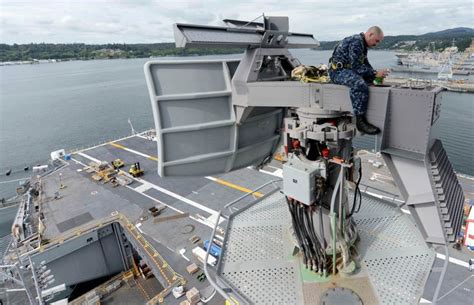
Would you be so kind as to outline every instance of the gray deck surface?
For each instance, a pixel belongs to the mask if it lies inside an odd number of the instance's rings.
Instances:
[[[137,282],[135,286],[131,287],[127,285],[122,285],[121,287],[104,298],[101,299],[100,304],[116,304],[120,305],[139,304],[144,304],[160,291],[163,288],[159,284],[155,278],[144,279],[142,278],[137,278],[136,281]]]
[[[148,215],[148,219],[142,222],[140,229],[144,235],[177,272],[188,279],[187,289],[196,285],[200,290],[210,284],[206,281],[202,283],[198,282],[195,277],[187,275],[185,268],[189,263],[178,253],[181,248],[186,249],[185,256],[194,261],[191,251],[194,246],[188,240],[194,233],[204,240],[210,237],[212,222],[199,221],[200,218],[208,218],[223,208],[225,204],[245,194],[246,190],[256,188],[264,183],[277,178],[270,172],[277,174],[282,165],[274,161],[264,169],[265,173],[246,168],[233,172],[212,177],[162,178],[157,175],[157,161],[147,157],[156,158],[156,143],[142,137],[136,136],[114,142],[136,153],[108,144],[85,150],[78,154],[74,154],[68,166],[60,170],[65,189],[60,190],[61,199],[54,201],[54,193],[59,189],[58,172],[43,179],[47,199],[44,204],[46,230],[45,234],[46,238],[54,238],[89,219],[99,219],[109,215],[114,211],[118,211],[125,215],[132,223],[138,223],[141,216]],[[121,186],[114,188],[109,183],[103,184],[92,180],[89,174],[84,171],[78,171],[95,159],[109,162],[120,157],[126,164],[124,170],[128,170],[131,163],[139,161],[146,173],[127,187]],[[462,299],[465,303],[474,293],[474,278],[464,264],[450,263],[440,295],[445,295],[438,304],[459,304]],[[158,203],[163,203],[169,206],[158,218],[183,213],[189,213],[189,217],[155,223],[152,216],[146,210]],[[369,173],[365,174],[363,182],[396,195],[398,191],[395,186],[390,187],[390,182],[370,181]],[[435,286],[439,273],[432,272],[423,295],[423,299],[432,300]],[[450,253],[463,262],[468,262],[469,254],[450,249]],[[175,300],[170,294],[165,300],[167,304],[176,304],[184,299]],[[209,304],[223,304],[223,299],[217,294]],[[194,226],[194,231],[189,234],[182,233],[185,226],[190,224]],[[445,261],[437,258],[434,266],[441,265]],[[263,194],[269,191],[271,186],[258,191]],[[250,202],[254,198],[248,197],[240,205]],[[220,179],[227,184],[220,183],[214,179]],[[386,174],[382,168],[381,174]],[[225,228],[225,222],[220,226]]]

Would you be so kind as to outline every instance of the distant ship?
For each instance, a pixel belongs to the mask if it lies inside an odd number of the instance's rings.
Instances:
[[[422,73],[427,73],[438,74],[438,79],[442,79],[444,80],[451,79],[453,75],[469,75],[474,73],[474,40],[469,48],[462,52],[458,52],[458,48],[454,45],[445,49],[443,52],[439,52],[435,51],[431,48],[428,50],[420,52],[402,52],[395,54],[397,58],[397,65],[390,68],[395,72]]]

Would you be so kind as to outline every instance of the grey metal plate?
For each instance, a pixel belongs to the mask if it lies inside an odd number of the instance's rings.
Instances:
[[[231,79],[240,60],[201,60],[197,61],[157,61],[149,62],[144,66],[153,112],[158,141],[158,172],[160,176],[201,176],[225,172],[260,163],[274,151],[280,136],[278,130],[280,129],[284,111],[278,108],[264,107],[247,118],[245,122],[237,125],[231,94]]]
[[[93,219],[92,215],[88,212],[86,212],[62,222],[58,223],[57,226],[58,230],[62,233],[68,230],[75,228],[92,220],[94,220]]]

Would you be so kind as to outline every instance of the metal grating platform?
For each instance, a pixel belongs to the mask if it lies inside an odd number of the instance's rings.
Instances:
[[[421,296],[435,257],[434,251],[427,247],[421,234],[408,215],[403,214],[399,209],[394,208],[380,200],[364,196],[361,211],[354,216],[360,235],[360,241],[358,245],[362,259],[367,269],[372,282],[376,289],[381,304],[417,304]]]
[[[232,215],[226,232],[225,251],[218,272],[222,280],[237,291],[239,295],[250,303],[269,304],[301,304],[303,299],[302,283],[298,263],[291,255],[293,248],[289,236],[289,226],[291,221],[284,198],[280,193],[275,193],[265,199],[242,212]]]
[[[218,268],[218,278],[220,285],[227,287],[245,302],[256,304],[303,304],[305,299],[303,295],[303,286],[314,285],[314,289],[320,289],[317,283],[303,282],[299,260],[291,254],[294,247],[291,240],[289,230],[291,222],[284,197],[281,193],[275,193],[245,210],[235,213],[230,217],[223,252],[223,256]],[[387,203],[371,197],[364,197],[361,210],[355,217],[361,238],[358,247],[360,252],[362,273],[367,273],[381,304],[417,304],[422,292],[436,255],[425,243],[420,233],[409,216]],[[314,300],[315,305],[319,302]]]

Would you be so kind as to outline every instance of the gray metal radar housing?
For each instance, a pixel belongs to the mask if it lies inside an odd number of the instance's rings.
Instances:
[[[158,140],[158,175],[163,176],[179,176],[206,175],[225,172],[255,164],[261,163],[274,152],[279,142],[284,103],[273,107],[248,107],[246,97],[246,83],[259,80],[259,68],[243,64],[239,64],[239,60],[215,60],[181,61],[149,61],[144,68],[152,104]],[[291,58],[286,47],[297,48],[315,47],[319,45],[312,35],[288,33],[288,17],[275,17],[267,20],[265,27],[269,30],[262,30],[263,24],[255,23],[255,29],[247,29],[176,24],[174,26],[176,45],[180,47],[247,47],[252,55],[247,61],[262,65],[264,56],[272,54],[280,54],[285,58]],[[289,70],[298,65],[296,60],[289,60],[286,64]]]
[[[267,21],[263,30],[258,23],[250,29],[233,26],[228,28],[178,24],[174,26],[177,47],[247,47],[241,60],[149,61],[144,67],[152,105],[158,141],[158,172],[160,176],[206,175],[224,172],[260,163],[271,156],[278,144],[285,108],[292,107],[303,113],[320,112],[352,112],[348,87],[331,84],[305,83],[290,80],[290,72],[300,63],[289,52],[287,48],[308,48],[320,45],[311,35],[288,33],[287,19],[278,18],[275,22]],[[430,132],[439,117],[441,101],[441,88],[426,88],[422,90],[406,88],[370,87],[367,119],[382,130],[378,136],[379,149],[427,243],[443,244],[454,240],[461,227],[463,194],[454,172],[440,141]]]

